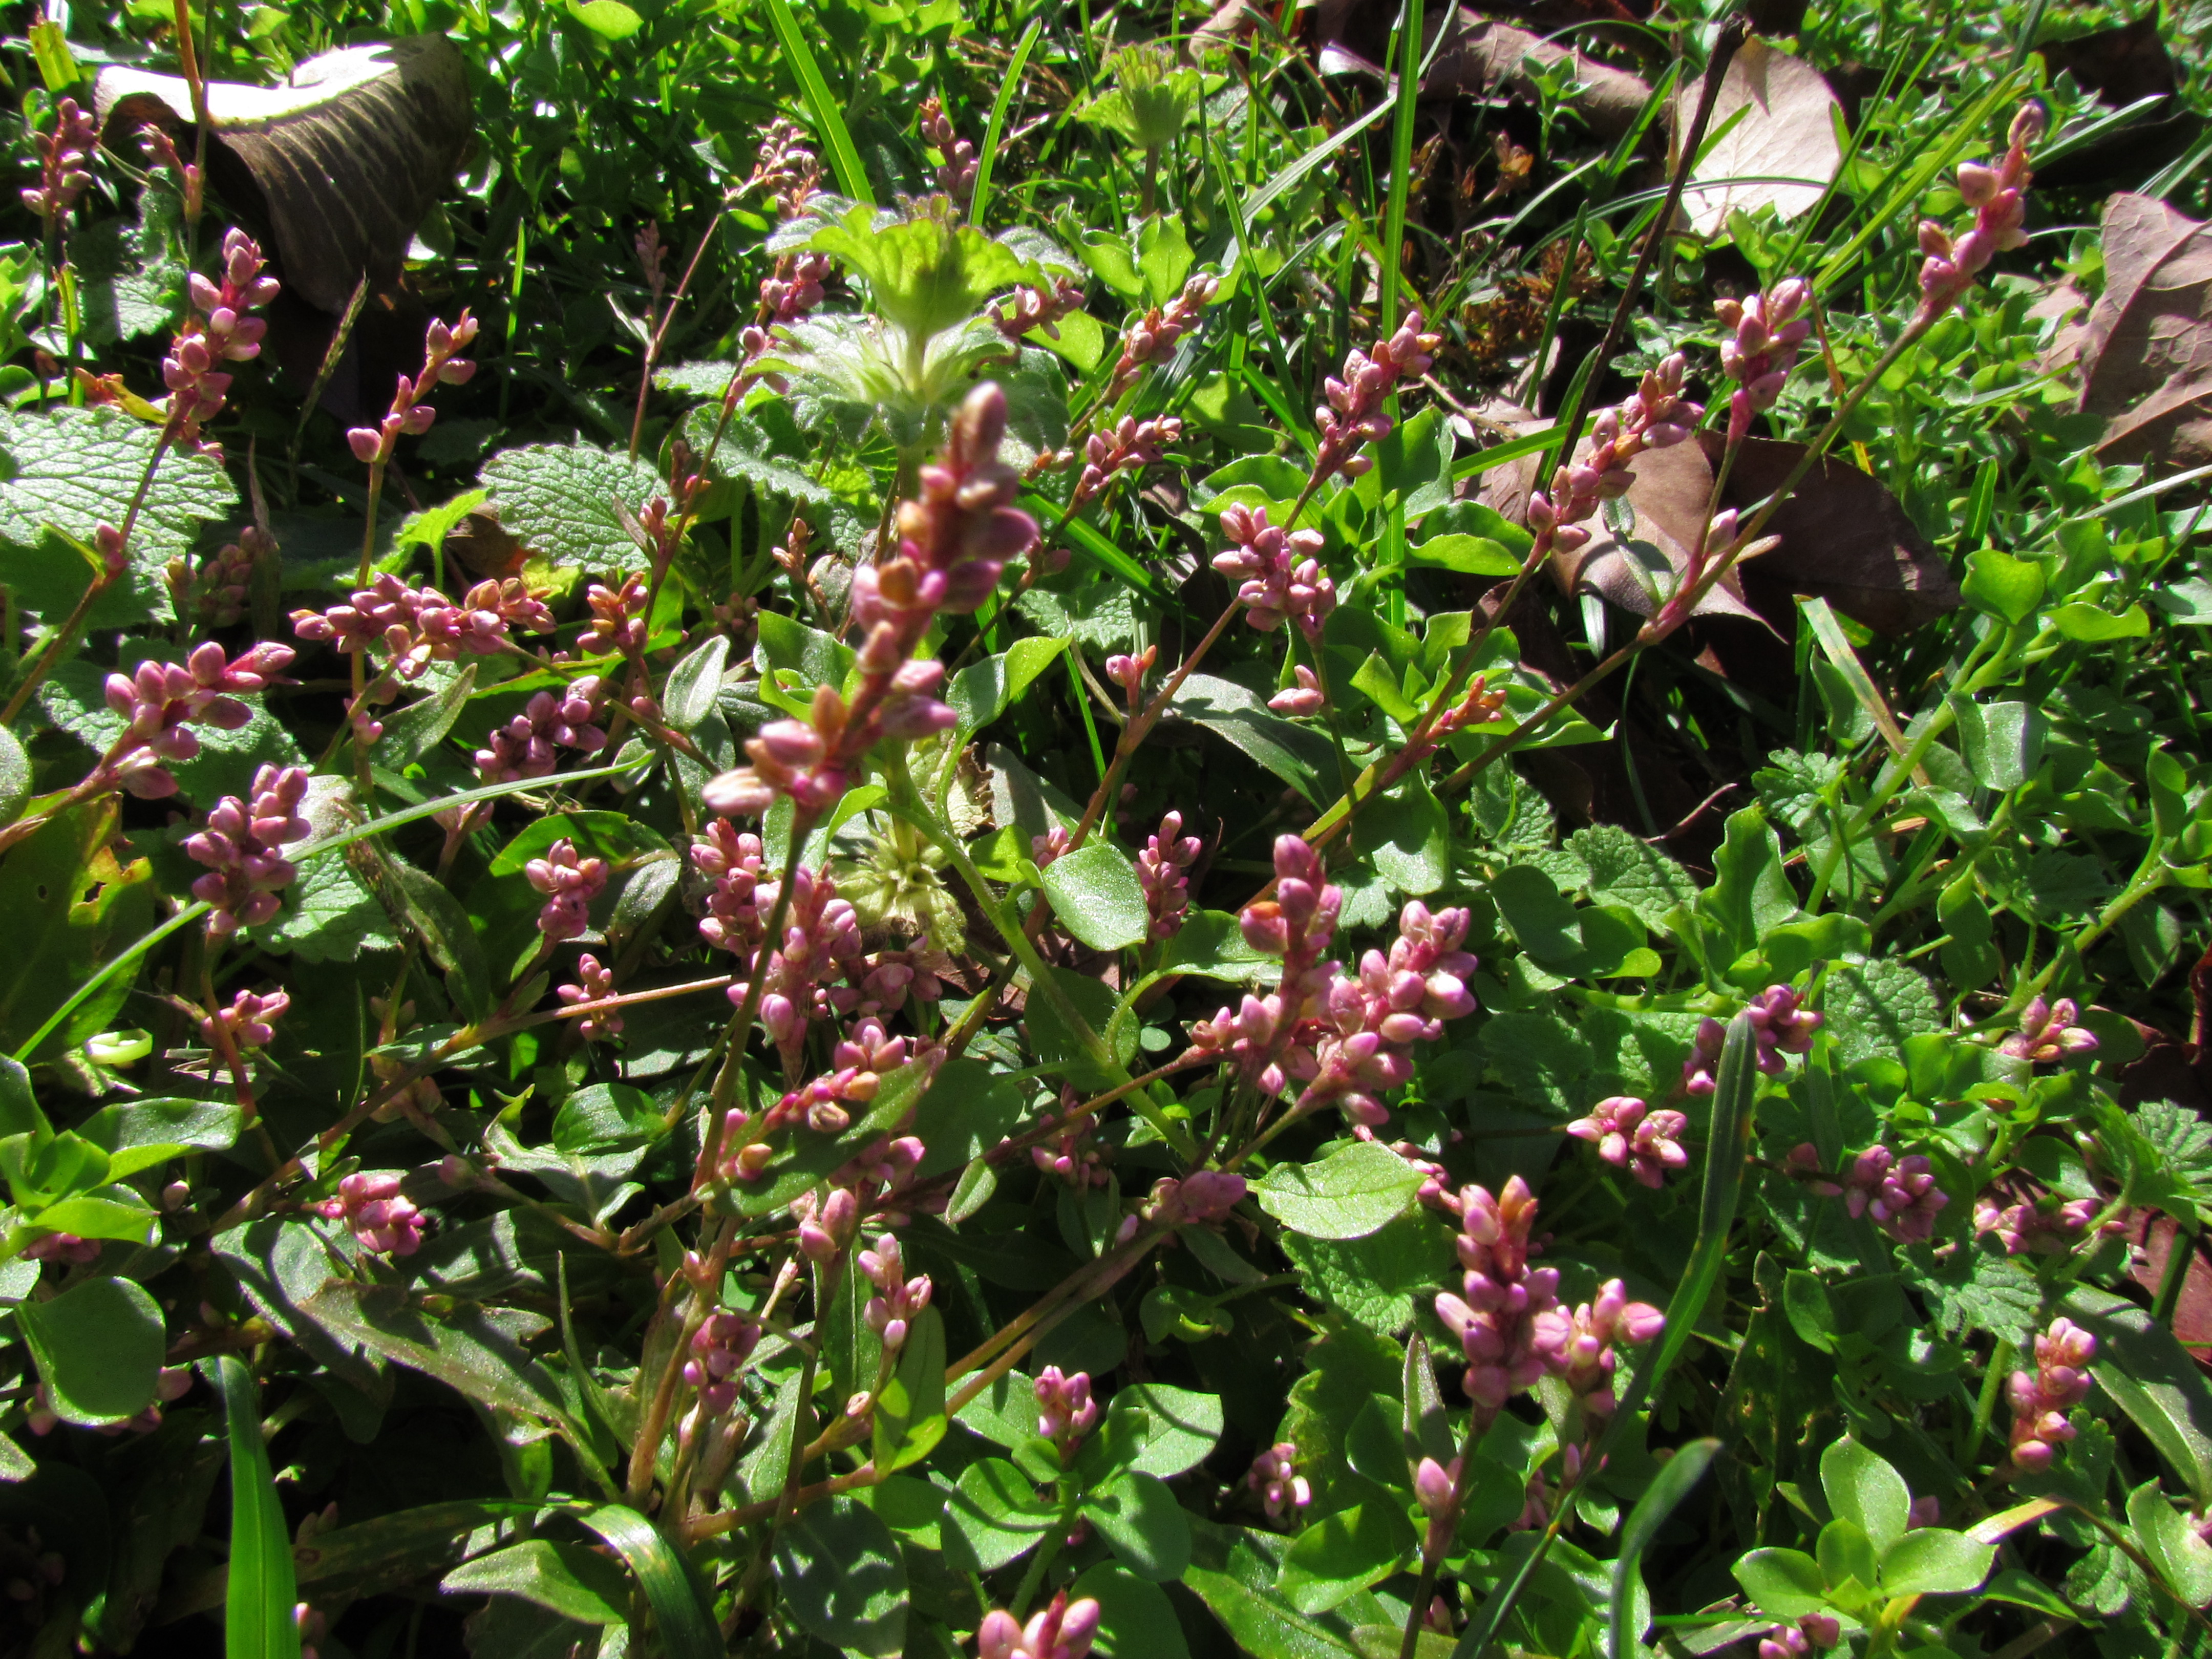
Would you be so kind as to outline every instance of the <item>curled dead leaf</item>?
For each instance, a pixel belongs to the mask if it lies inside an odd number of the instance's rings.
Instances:
[[[1697,444],[1685,442],[1642,454],[1632,465],[1632,484],[1622,500],[1631,520],[1626,537],[1617,536],[1602,519],[1591,523],[1592,538],[1583,548],[1553,559],[1553,574],[1565,593],[1595,592],[1615,605],[1647,619],[1654,616],[1688,570],[1703,529],[1713,485],[1712,467]],[[1701,598],[1693,616],[1735,616],[1765,623],[1743,598],[1740,560]],[[1772,542],[1758,543],[1746,558],[1765,552]]]
[[[1727,66],[1707,131],[1722,135],[1694,165],[1681,209],[1697,234],[1711,236],[1723,229],[1730,213],[1771,206],[1786,220],[1814,208],[1842,163],[1833,115],[1841,106],[1820,75],[1804,62],[1756,38],[1747,40]],[[1703,81],[1681,88],[1672,106],[1677,135],[1687,130],[1703,93]]]
[[[1539,72],[1571,61],[1577,88],[1565,100],[1600,140],[1615,139],[1630,130],[1651,94],[1644,79],[1534,33],[1479,15],[1465,7],[1427,13],[1424,24],[1425,52],[1434,43],[1440,27],[1449,31],[1419,89],[1426,95],[1534,96],[1532,69]],[[1380,50],[1355,25],[1362,10],[1381,13],[1369,0],[1323,0],[1316,21],[1323,73],[1384,75],[1370,50]],[[1380,39],[1398,14],[1389,7]]]
[[[2083,378],[2079,408],[2106,422],[2097,447],[2112,459],[2187,467],[2212,460],[2212,236],[2206,227],[2153,198],[2122,192],[2106,202],[2101,232],[2106,271],[2106,287],[2093,307],[2079,348]]]
[[[327,52],[298,64],[288,84],[270,88],[212,82],[206,84],[211,182],[230,206],[271,242],[288,289],[329,315],[341,314],[364,274],[374,289],[396,284],[416,226],[450,179],[470,137],[471,119],[465,64],[459,48],[443,34],[427,34]],[[96,77],[94,103],[106,144],[119,150],[146,124],[189,132],[194,109],[185,80],[111,64]]]
[[[1823,598],[1837,611],[1886,635],[1900,635],[1955,608],[1962,597],[1948,566],[1887,486],[1844,460],[1829,454],[1812,468],[1765,526],[1778,544],[1743,566],[1743,592],[1753,606],[1769,617],[1787,613],[1789,594]],[[1805,453],[1805,446],[1793,441],[1753,438],[1745,441],[1725,481],[1722,505],[1747,512],[1780,486]],[[1698,436],[1708,461],[1717,460],[1723,441],[1710,430]]]

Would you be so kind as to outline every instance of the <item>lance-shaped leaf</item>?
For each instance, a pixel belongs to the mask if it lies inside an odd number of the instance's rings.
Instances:
[[[396,283],[416,225],[453,175],[472,123],[465,62],[458,47],[444,34],[426,34],[329,52],[296,65],[288,84],[267,88],[213,81],[206,85],[210,173],[217,190],[243,216],[264,220],[289,288],[325,313],[342,313],[363,275],[380,289]],[[186,82],[119,64],[102,69],[94,84],[94,106],[108,146],[125,155],[129,135],[149,122],[173,130],[190,126],[195,116]]]

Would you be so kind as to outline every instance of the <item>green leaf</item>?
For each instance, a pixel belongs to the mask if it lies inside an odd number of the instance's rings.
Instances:
[[[1107,841],[1094,839],[1042,868],[1042,883],[1055,915],[1079,941],[1094,950],[1115,950],[1142,943],[1149,934],[1149,912],[1141,883],[1128,860]]]
[[[532,860],[543,857],[556,841],[571,840],[581,854],[602,857],[617,865],[652,854],[670,852],[668,843],[654,830],[623,812],[606,811],[573,811],[539,817],[510,840],[489,865],[489,874],[500,877],[520,874]]]
[[[662,698],[662,707],[669,724],[676,729],[689,732],[715,711],[727,656],[728,638],[718,633],[690,653],[669,672]]]
[[[149,1293],[131,1280],[106,1278],[86,1279],[46,1302],[25,1301],[15,1312],[54,1413],[68,1422],[94,1426],[130,1419],[154,1402],[167,1345],[161,1310]]]
[[[0,582],[22,608],[57,622],[85,594],[93,574],[87,560],[50,532],[90,547],[100,523],[124,524],[160,441],[160,427],[143,423],[118,408],[53,408],[0,417],[0,447],[14,463],[13,474],[0,484]],[[94,603],[86,620],[89,628],[111,628],[170,616],[165,568],[170,559],[189,554],[200,524],[226,516],[237,499],[224,468],[205,457],[172,447],[162,456],[132,530],[128,574]]]
[[[2130,1495],[2125,1513],[2136,1538],[2166,1584],[2191,1607],[2202,1607],[2212,1602],[2212,1549],[2160,1490],[2157,1480],[2142,1482]]]
[[[290,1540],[263,1435],[253,1381],[240,1360],[227,1354],[213,1362],[213,1379],[223,1403],[231,1468],[232,1511],[224,1620],[226,1659],[300,1659],[301,1642],[295,1611],[298,1598]]]
[[[578,443],[527,447],[501,452],[485,463],[480,473],[503,529],[555,566],[618,576],[647,569],[646,555],[616,511],[617,502],[634,517],[665,487],[653,467],[616,453]]]
[[[448,1315],[434,1317],[374,1290],[333,1277],[298,1304],[298,1310],[346,1347],[358,1346],[444,1382],[467,1398],[520,1417],[558,1421],[566,1415],[566,1400],[550,1375],[530,1355],[512,1329],[500,1323],[499,1312],[463,1304]]]
[[[1407,550],[1408,563],[1450,570],[1460,574],[1486,577],[1511,577],[1518,574],[1522,560],[1502,544],[1491,538],[1460,533],[1445,533],[1432,538]]]
[[[652,1609],[661,1646],[668,1659],[722,1659],[726,1650],[712,1611],[712,1596],[690,1563],[659,1530],[635,1510],[617,1503],[580,1513],[576,1518],[611,1546],[628,1565]]]
[[[2191,1492],[2200,1510],[2212,1506],[2212,1385],[2166,1327],[2154,1323],[2146,1310],[2106,1293],[2077,1284],[2061,1304],[2068,1316],[2097,1339],[2098,1348],[2090,1369],[2094,1380],[2146,1435]]]
[[[1137,229],[1136,265],[1143,278],[1146,296],[1153,306],[1164,306],[1179,294],[1195,260],[1180,216],[1154,215],[1141,221]]]
[[[1261,1659],[1361,1659],[1358,1650],[1334,1632],[1296,1612],[1268,1582],[1194,1565],[1185,1574],[1184,1585],[1196,1594],[1230,1635],[1237,1650]],[[1232,1557],[1231,1565],[1244,1565]]]
[[[119,866],[115,856],[116,810],[112,798],[58,812],[12,848],[0,865],[0,914],[10,918],[10,951],[0,971],[0,1049],[20,1053],[26,1042],[110,957],[153,927],[155,900],[151,866],[143,860]],[[131,992],[131,975],[127,971],[107,981],[97,994],[83,1001],[25,1058],[46,1058],[103,1030]]]
[[[1980,702],[1953,693],[1945,699],[1954,714],[1962,753],[1977,781],[1988,788],[2008,791],[2032,778],[2039,766],[2048,725],[2041,711],[2022,702]]]
[[[1977,1589],[1988,1576],[1996,1555],[1995,1545],[1980,1543],[1963,1533],[1936,1527],[1925,1527],[1905,1533],[1881,1552],[1880,1579],[1881,1589],[1892,1595],[1925,1594],[1965,1594]]]
[[[394,873],[411,923],[421,938],[428,956],[445,973],[447,987],[461,1012],[472,1022],[488,1017],[492,1008],[491,974],[482,945],[465,907],[441,881],[416,866],[394,860],[388,866]]]
[[[1068,1589],[1071,1601],[1095,1599],[1100,1606],[1100,1629],[1092,1650],[1106,1659],[1188,1659],[1188,1647],[1173,1605],[1158,1586],[1111,1562],[1103,1562],[1085,1571]]]
[[[1357,1239],[1330,1240],[1290,1232],[1279,1241],[1285,1254],[1304,1277],[1306,1291],[1376,1334],[1392,1337],[1407,1330],[1425,1295],[1453,1278],[1451,1232],[1418,1209],[1394,1218],[1376,1231]]]
[[[2050,613],[2049,620],[2063,636],[2080,642],[2105,643],[2120,640],[2148,637],[2151,629],[2147,613],[2140,604],[2130,604],[2124,612],[2115,616],[2090,603],[2077,602],[2061,605]]]
[[[968,1165],[1000,1144],[1024,1114],[1027,1102],[1023,1085],[978,1061],[962,1057],[941,1064],[918,1107],[920,1119],[929,1125],[928,1146],[916,1174],[927,1178]]]
[[[19,739],[8,729],[0,727],[0,825],[11,823],[21,815],[32,791],[32,775],[29,762]]]
[[[908,1620],[908,1577],[896,1540],[872,1509],[841,1495],[819,1500],[805,1510],[775,1540],[775,1563],[781,1604],[805,1630],[835,1648],[872,1656],[898,1655],[904,1645]]]
[[[1170,708],[1173,713],[1220,736],[1297,790],[1314,806],[1322,806],[1321,777],[1334,773],[1334,755],[1327,737],[1273,714],[1258,696],[1233,682],[1195,672],[1188,677]]]
[[[1818,1561],[1798,1549],[1772,1548],[1754,1549],[1733,1564],[1732,1573],[1748,1597],[1769,1617],[1789,1621],[1826,1607],[1826,1585]]]
[[[1297,1232],[1327,1239],[1355,1239],[1374,1233],[1409,1208],[1424,1177],[1417,1169],[1388,1147],[1374,1142],[1355,1142],[1315,1164],[1282,1164],[1271,1170],[1252,1191],[1261,1207]]]
[[[449,732],[474,693],[477,665],[468,664],[433,694],[404,707],[385,719],[383,734],[373,751],[376,764],[398,771],[427,756]]]
[[[42,1140],[54,1133],[42,1109],[39,1107],[27,1070],[19,1060],[0,1055],[0,1136],[30,1134]],[[97,1144],[105,1145],[94,1136],[87,1135]]]
[[[1961,591],[1966,603],[2015,626],[2025,623],[2042,603],[2047,578],[2043,565],[1987,548],[1970,554]]]
[[[1820,1455],[1820,1468],[1823,1490],[1834,1516],[1856,1524],[1878,1554],[1905,1533],[1910,1520],[1911,1494],[1904,1480],[1887,1461],[1849,1437],[1832,1442]]]
[[[1381,1499],[1353,1506],[1312,1523],[1301,1532],[1283,1559],[1276,1586],[1297,1612],[1310,1617],[1325,1613],[1391,1574],[1417,1545],[1413,1527],[1393,1502]]]
[[[1361,810],[1355,831],[1360,848],[1372,855],[1376,872],[1391,889],[1416,896],[1435,892],[1451,875],[1451,843],[1449,821],[1445,807],[1432,793],[1425,775],[1416,773],[1391,793]]]
[[[642,27],[642,17],[620,0],[567,0],[567,9],[570,16],[599,36],[608,40],[622,40],[631,37]]]
[[[807,249],[830,254],[868,283],[872,311],[915,339],[928,339],[968,323],[989,295],[1043,276],[1042,268],[1000,240],[994,240],[972,226],[926,216],[880,223],[872,207],[856,204],[840,219],[823,222],[804,245]]]
[[[925,1309],[910,1322],[907,1340],[899,1352],[896,1370],[878,1397],[874,1419],[872,1462],[878,1474],[886,1474],[919,1461],[933,1449],[946,1431],[945,1394],[945,1344],[941,1315],[933,1307]]]
[[[1012,1462],[986,1456],[963,1468],[945,1504],[945,1545],[948,1559],[967,1571],[990,1571],[1013,1561],[1037,1545],[1059,1522],[1058,1507],[1039,1495],[1029,1477]]]
[[[1137,1575],[1155,1583],[1179,1580],[1191,1559],[1192,1540],[1188,1519],[1172,1492],[1158,1477],[1130,1469],[1088,1498],[1083,1510],[1120,1559]]]
[[[621,1571],[607,1559],[580,1545],[530,1540],[476,1558],[447,1573],[439,1585],[446,1593],[513,1596],[544,1607],[567,1619],[602,1626],[626,1623],[629,1588]]]
[[[1723,844],[1713,855],[1717,882],[1698,900],[1698,909],[1710,933],[1709,953],[1716,968],[1723,970],[1756,946],[1765,930],[1791,918],[1797,912],[1797,902],[1783,868],[1779,840],[1759,808],[1753,805],[1729,816]]]
[[[1164,1480],[1188,1472],[1209,1455],[1218,1443],[1224,1423],[1221,1398],[1163,1383],[1131,1383],[1118,1389],[1105,1414],[1105,1433],[1121,1435],[1139,1446],[1127,1468]]]
[[[961,741],[999,718],[1027,689],[1066,645],[1066,640],[1028,637],[1014,641],[1006,653],[985,659],[953,676],[944,698],[957,716],[957,731]]]

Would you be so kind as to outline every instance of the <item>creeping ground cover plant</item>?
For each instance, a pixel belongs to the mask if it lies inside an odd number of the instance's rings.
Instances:
[[[714,1654],[1066,1659],[2177,1656],[2212,1651],[2212,772],[2202,17],[2009,3],[1952,17],[1867,4],[1305,9],[696,0],[221,6],[44,6],[7,42],[21,190],[0,236],[0,1656],[222,1654],[228,1659],[704,1659]]]

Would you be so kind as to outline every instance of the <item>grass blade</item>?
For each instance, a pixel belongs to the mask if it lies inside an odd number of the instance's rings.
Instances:
[[[799,85],[817,134],[827,149],[841,191],[854,201],[873,206],[874,200],[864,167],[837,103],[787,0],[767,0],[771,23]]]
[[[1638,1580],[1641,1556],[1657,1531],[1698,1483],[1722,1446],[1717,1438],[1703,1438],[1679,1448],[1634,1507],[1621,1534],[1619,1553],[1613,1564],[1609,1613],[1611,1659],[1638,1659],[1642,1652],[1641,1632],[1628,1630],[1631,1591]]]
[[[1418,0],[1404,0],[1398,31],[1400,51],[1391,146],[1391,165],[1385,223],[1381,301],[1382,331],[1386,337],[1395,331],[1400,311],[1401,264],[1410,179],[1413,127],[1419,80],[1421,8]]]
[[[643,1591],[653,1614],[662,1650],[670,1659],[722,1659],[726,1649],[691,1565],[664,1535],[637,1511],[622,1504],[610,1504],[580,1515],[578,1518],[621,1554]]]
[[[1017,45],[988,119],[970,198],[969,215],[971,222],[981,228],[985,222],[985,211],[1006,116],[1020,83],[1030,52],[1041,33],[1043,18],[1034,18]]]
[[[1064,539],[1072,550],[1089,562],[1108,572],[1149,599],[1165,603],[1169,599],[1145,568],[1084,520],[1062,515],[1057,505],[1041,496],[1024,495],[1020,506],[1049,525],[1050,534]]]
[[[245,1365],[233,1355],[214,1361],[212,1380],[223,1401],[231,1468],[232,1516],[225,1616],[225,1659],[299,1659],[301,1646],[295,1613],[297,1593],[291,1546],[260,1425],[257,1389]]]

